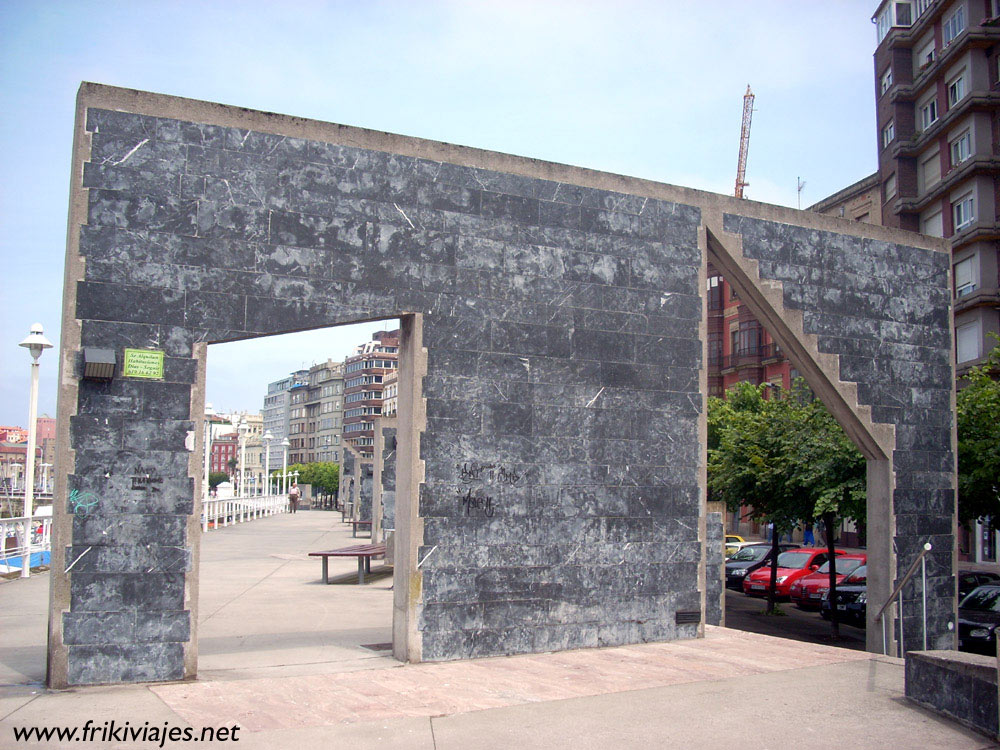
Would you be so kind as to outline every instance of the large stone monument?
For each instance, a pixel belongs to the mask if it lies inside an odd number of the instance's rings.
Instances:
[[[953,644],[954,453],[949,257],[943,241],[626,177],[337,125],[85,83],[78,97],[68,240],[59,409],[59,455],[51,601],[49,685],[183,679],[196,674],[201,443],[206,344],[368,320],[400,318],[402,330],[395,478],[394,654],[405,661],[436,660],[697,637],[720,608],[719,560],[709,547],[705,493],[705,288],[708,257],[723,271],[869,458],[870,605],[880,605],[921,544],[930,539],[928,630],[933,645]],[[111,381],[85,378],[86,350],[114,349],[119,364]],[[906,627],[920,628],[916,602],[906,602]]]

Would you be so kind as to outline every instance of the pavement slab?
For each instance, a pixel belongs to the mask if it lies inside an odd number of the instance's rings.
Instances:
[[[375,579],[363,587],[355,583],[352,560],[342,565],[343,584],[322,586],[319,565],[304,552],[349,544],[350,532],[335,514],[316,512],[268,518],[208,533],[202,543],[199,677],[193,682],[94,687],[51,692],[43,687],[48,575],[0,583],[0,748],[12,747],[13,727],[84,726],[89,721],[204,728],[240,725],[240,748],[344,747],[353,750],[464,750],[469,747],[601,750],[679,746],[697,748],[957,748],[961,750],[997,747],[988,739],[905,701],[902,661],[853,650],[707,626],[706,637],[694,640],[438,663],[401,665],[388,653],[363,647],[391,641],[392,578]],[[137,743],[100,742],[32,745],[38,747],[138,747]],[[203,747],[234,747],[231,742],[200,742]]]
[[[191,725],[207,725],[213,722],[237,723],[253,732],[309,726],[324,726],[419,716],[429,717],[654,688],[754,674],[872,659],[871,654],[710,627],[704,639],[453,662],[406,665],[380,670],[376,677],[369,670],[346,673],[242,680],[237,682],[165,684],[150,689]]]

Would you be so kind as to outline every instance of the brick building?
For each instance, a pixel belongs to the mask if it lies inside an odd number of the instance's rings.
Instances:
[[[882,1],[873,18],[878,33],[874,64],[879,164],[883,224],[952,239],[957,373],[960,377],[986,356],[993,344],[989,334],[1000,331],[1000,291],[997,242],[1000,237],[1000,162],[1000,0],[915,0],[907,2]]]
[[[355,447],[363,456],[370,457],[374,451],[374,419],[382,413],[384,378],[398,368],[399,329],[392,331],[381,331],[373,334],[372,340],[358,347],[355,354],[345,360],[344,367],[344,423],[343,430],[344,440]]]

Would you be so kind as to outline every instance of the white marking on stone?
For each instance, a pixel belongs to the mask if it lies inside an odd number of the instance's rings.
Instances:
[[[415,225],[413,223],[397,203],[392,203],[397,210],[409,224],[411,228],[415,229]]]
[[[631,547],[632,543],[626,543],[622,551],[622,558],[618,565],[624,564],[626,560],[626,554],[627,550]]]
[[[68,573],[77,563],[81,559],[88,553],[91,551],[92,547],[88,547],[85,551],[78,556],[64,571],[64,573]]]
[[[594,404],[604,391],[606,387],[601,387],[597,394],[591,400],[586,406],[585,408],[589,408]]]
[[[493,384],[495,388],[503,399],[507,401],[507,397],[497,384],[495,381]]]
[[[111,163],[115,166],[118,166],[124,163],[136,153],[141,147],[147,143],[149,139],[147,138],[141,141],[126,154],[123,158],[118,161]]]
[[[663,307],[667,302],[675,293],[665,293],[661,295],[660,306]]]
[[[267,155],[271,155],[286,138],[285,137],[281,137],[279,141],[276,142],[268,152]]]
[[[528,358],[524,357],[519,358],[526,371],[530,373],[530,361]]]
[[[642,205],[639,212],[640,216],[643,213],[648,201],[648,198],[644,198],[643,201]]]
[[[227,188],[229,194],[229,198],[232,205],[237,205],[228,179],[222,179]]]
[[[436,544],[424,557],[421,561],[420,560],[416,566],[418,570],[428,558],[435,552],[438,547]]]

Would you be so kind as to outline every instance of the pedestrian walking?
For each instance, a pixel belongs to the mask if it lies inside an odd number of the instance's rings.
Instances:
[[[296,513],[299,500],[301,496],[301,491],[297,484],[294,480],[289,492],[288,496],[291,513]]]
[[[812,521],[811,521],[804,524],[803,544],[806,546],[811,546],[815,545],[815,540]]]

